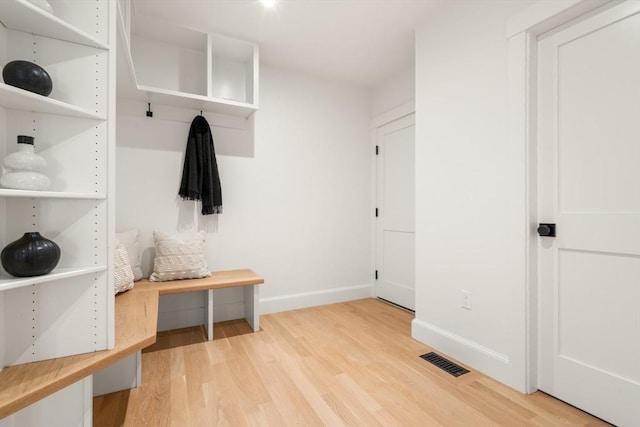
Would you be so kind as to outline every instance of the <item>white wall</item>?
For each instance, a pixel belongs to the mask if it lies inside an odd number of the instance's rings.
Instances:
[[[413,101],[415,96],[415,66],[400,71],[381,82],[371,90],[371,117],[375,117],[403,104]]]
[[[451,2],[443,6],[417,31],[416,40],[416,316],[413,325],[413,337],[519,390],[524,390],[524,356],[525,332],[521,320],[524,309],[525,265],[525,147],[510,145],[507,139],[507,42],[504,28],[508,18],[532,2],[484,1],[480,2]],[[461,308],[463,289],[471,292],[472,312]]]
[[[144,270],[147,275],[152,267],[152,230],[158,229],[187,236],[199,228],[208,230],[208,267],[213,270],[251,268],[266,279],[261,291],[261,311],[265,313],[367,296],[371,295],[370,181],[372,172],[370,162],[369,101],[367,91],[275,68],[261,67],[261,108],[255,115],[255,144],[251,135],[251,125],[247,131],[212,127],[222,183],[224,213],[217,218],[199,216],[199,206],[194,213],[193,202],[181,202],[177,196],[189,123],[197,112],[187,112],[186,121],[163,120],[161,113],[152,119],[144,117],[145,104],[133,110],[127,102],[118,101],[117,190],[117,229],[140,228]],[[241,317],[242,291],[231,289],[218,293],[218,301],[228,306],[215,311],[223,313],[223,318]],[[181,304],[186,311],[202,306],[202,299],[197,295],[188,300],[167,302],[161,311],[169,311]],[[166,116],[178,114],[165,109]],[[163,107],[151,105],[160,113]]]

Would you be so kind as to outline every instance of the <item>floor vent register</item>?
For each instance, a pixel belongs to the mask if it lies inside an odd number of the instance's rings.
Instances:
[[[435,353],[431,352],[420,356],[421,358],[443,370],[455,377],[458,377],[469,372],[468,370]]]

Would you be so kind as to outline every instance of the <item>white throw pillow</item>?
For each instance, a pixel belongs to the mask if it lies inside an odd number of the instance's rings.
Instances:
[[[125,247],[129,257],[129,264],[133,272],[135,282],[139,280],[143,277],[140,261],[140,248],[138,240],[139,231],[135,229],[124,231],[125,232],[116,233],[116,239],[120,241]]]
[[[133,288],[134,284],[134,276],[128,261],[128,255],[125,246],[116,239],[115,244],[114,264],[115,294],[123,292]]]
[[[151,281],[164,281],[208,277],[210,273],[205,261],[206,235],[203,231],[197,232],[193,239],[182,241],[161,231],[154,231],[155,258],[154,263],[154,270],[149,279]]]

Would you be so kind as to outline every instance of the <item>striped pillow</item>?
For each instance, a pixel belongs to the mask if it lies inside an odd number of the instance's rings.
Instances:
[[[134,284],[134,275],[128,260],[128,255],[125,247],[119,240],[115,240],[114,269],[114,281],[115,295],[133,288]]]

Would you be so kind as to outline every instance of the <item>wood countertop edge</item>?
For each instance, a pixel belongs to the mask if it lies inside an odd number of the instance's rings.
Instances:
[[[18,365],[7,367],[0,372],[0,420],[98,371],[156,342],[158,303],[158,292],[150,290],[144,293],[128,293],[116,298],[116,324],[122,324],[126,322],[131,311],[124,313],[118,309],[118,301],[124,301],[123,308],[134,307],[131,301],[137,298],[143,298],[145,310],[132,310],[134,314],[144,312],[144,318],[140,319],[144,323],[143,334],[128,340],[123,339],[122,332],[116,332],[116,346],[112,349]],[[44,381],[21,390],[25,386],[23,381],[18,382],[14,379],[27,377],[47,377]],[[5,388],[9,381],[9,389]],[[149,328],[152,323],[153,327]]]
[[[212,272],[211,276],[205,278],[178,281],[172,286],[165,282],[150,282],[146,280],[137,282],[133,289],[116,297],[115,317],[116,329],[116,343],[113,349],[11,366],[7,367],[0,371],[0,419],[4,418],[152,344],[156,342],[159,295],[220,288],[263,284],[265,279],[248,269]],[[22,378],[45,378],[37,384],[31,384]],[[138,328],[132,331],[132,325]],[[163,284],[168,288],[162,290]]]

